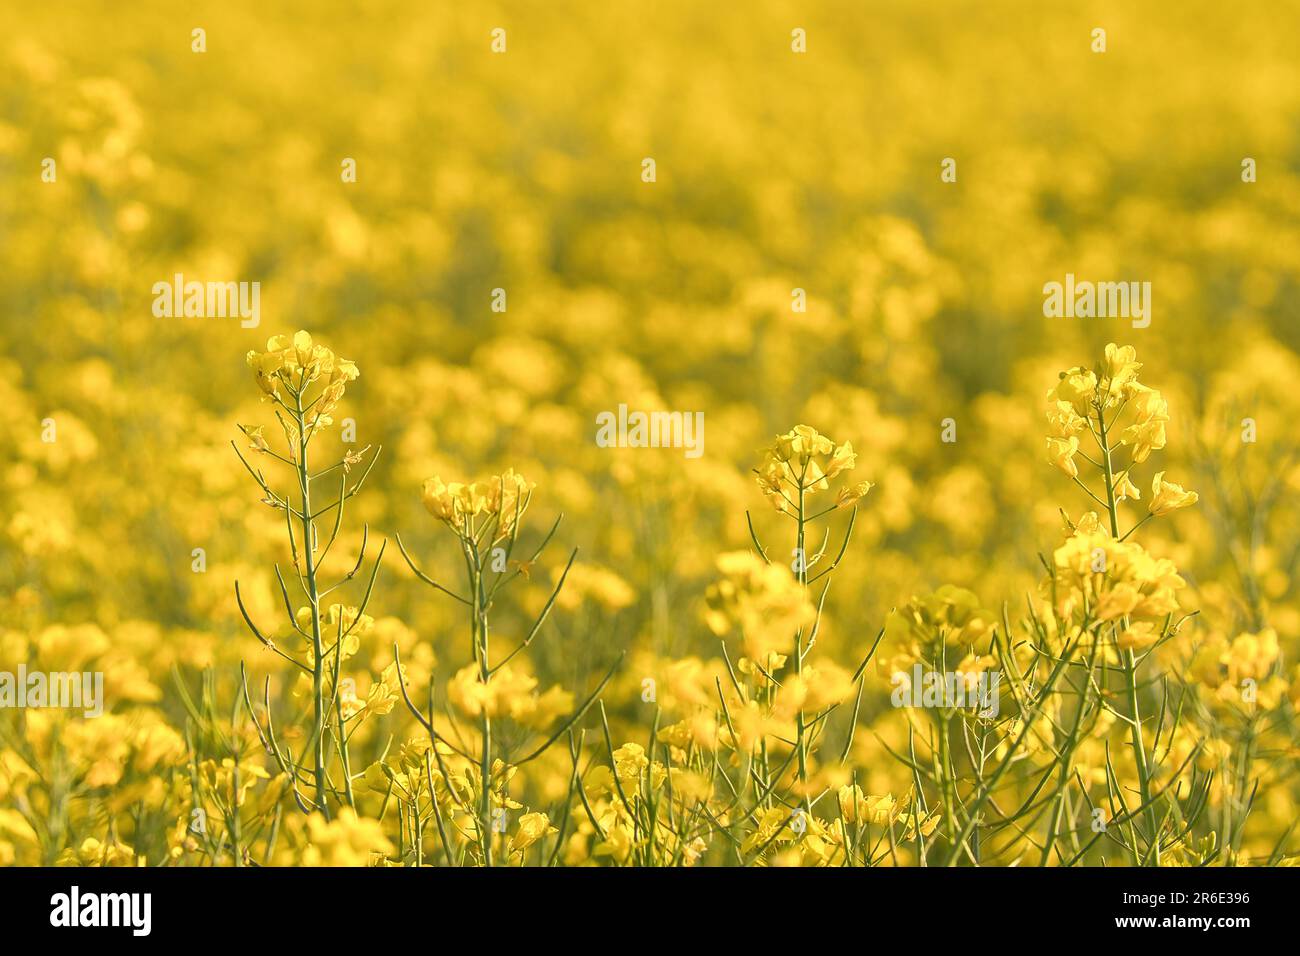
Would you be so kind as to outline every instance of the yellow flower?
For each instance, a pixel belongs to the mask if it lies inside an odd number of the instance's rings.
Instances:
[[[510,846],[513,851],[522,852],[547,835],[558,833],[558,829],[550,825],[550,821],[546,814],[538,812],[533,812],[522,815],[519,819],[516,832],[512,838]]]
[[[486,712],[488,716],[494,716],[496,712],[496,700],[490,682],[482,681],[478,665],[470,664],[462,668],[449,680],[447,689],[448,699],[452,704],[469,716],[479,716]]]
[[[783,690],[789,689],[795,685],[802,685],[802,708],[811,711],[821,711],[829,706],[843,702],[852,696],[855,686],[852,676],[847,670],[830,661],[821,661],[815,664],[804,663],[802,674],[788,680]]]
[[[868,796],[857,785],[845,785],[837,791],[838,800],[842,818],[849,823],[858,822],[876,824],[886,823],[895,818],[902,808],[892,795]]]
[[[1190,506],[1199,500],[1199,495],[1195,492],[1185,491],[1179,484],[1163,481],[1164,471],[1157,473],[1154,477],[1152,487],[1152,497],[1148,507],[1150,514],[1157,516],[1161,516],[1184,507]]]
[[[990,651],[995,636],[997,616],[993,611],[980,606],[979,598],[971,591],[944,584],[933,593],[914,597],[887,617],[883,639],[876,659],[878,672],[891,679],[897,673],[907,673],[917,662],[933,667],[950,658],[951,650],[982,655]]]
[[[1077,367],[1061,374],[1060,380],[1048,396],[1049,403],[1065,402],[1080,416],[1088,416],[1097,385],[1097,378],[1094,372]]]
[[[473,483],[446,483],[438,475],[428,479],[422,484],[421,495],[426,510],[458,532],[466,531],[466,520],[485,515],[496,517],[497,522],[494,532],[494,541],[510,535],[516,521],[526,511],[534,484],[509,469],[501,475]]]
[[[1143,463],[1149,456],[1151,451],[1163,448],[1166,443],[1166,424],[1164,420],[1152,419],[1132,426],[1123,432],[1119,440],[1120,444],[1130,444],[1133,448],[1132,457],[1134,463]]]
[[[1107,392],[1108,397],[1117,395],[1123,387],[1136,380],[1137,372],[1142,368],[1142,364],[1136,361],[1136,350],[1131,346],[1118,347],[1114,342],[1105,347],[1105,358],[1102,366],[1105,379],[1108,383]]]
[[[1186,585],[1172,561],[1152,557],[1137,543],[1119,541],[1101,530],[1078,531],[1053,553],[1055,574],[1043,584],[1055,594],[1057,616],[1067,619],[1074,611],[1090,608],[1094,617],[1104,620],[1113,620],[1127,615],[1141,619],[1156,620],[1175,611],[1178,605],[1175,592]]]
[[[137,857],[132,847],[114,842],[103,843],[92,837],[87,837],[75,851],[72,847],[64,848],[55,864],[64,867],[129,867],[143,865],[145,861],[143,856]]]
[[[1119,583],[1102,591],[1098,597],[1094,610],[1096,617],[1102,620],[1115,620],[1130,614],[1137,607],[1141,600],[1141,595],[1138,589],[1129,583]]]
[[[448,700],[466,715],[476,717],[485,714],[489,717],[507,716],[516,722],[534,729],[542,729],[573,707],[574,698],[572,693],[564,690],[557,685],[542,694],[536,692],[538,681],[529,675],[516,670],[507,664],[494,671],[486,682],[482,681],[478,666],[470,663],[459,670],[448,682]]]
[[[853,468],[856,463],[856,455],[853,451],[852,443],[847,442],[835,448],[830,461],[825,470],[825,477],[829,479],[834,478],[842,472]]]
[[[303,851],[302,864],[308,866],[351,867],[373,865],[381,861],[383,857],[395,852],[392,844],[384,834],[382,824],[376,819],[359,817],[351,808],[345,806],[339,810],[335,819],[328,821],[319,813],[313,813],[307,820],[310,845]]]
[[[657,762],[652,764],[646,755],[643,747],[635,743],[627,743],[613,752],[614,770],[619,782],[630,797],[639,790],[642,775],[649,771],[649,782],[652,787],[661,783],[665,775],[665,769]]]
[[[1154,419],[1168,421],[1169,415],[1167,402],[1158,390],[1134,382],[1126,387],[1130,403],[1138,420],[1143,421]]]
[[[793,837],[793,832],[785,827],[791,818],[791,811],[782,806],[769,807],[759,819],[757,828],[746,837],[741,846],[742,853],[747,853],[757,847],[767,846],[776,841],[786,842]]]
[[[588,599],[609,610],[619,610],[633,604],[636,598],[636,591],[622,578],[606,568],[575,561],[569,568],[565,586],[555,600],[558,606],[567,610],[576,610]],[[561,570],[556,568],[552,577],[558,582]]]
[[[330,414],[344,394],[346,383],[359,377],[359,371],[353,362],[338,357],[332,350],[314,343],[310,334],[301,330],[290,337],[281,335],[269,338],[266,352],[248,351],[245,362],[253,369],[257,384],[268,397],[279,398],[281,385],[300,395],[310,383],[320,380],[324,388],[314,402],[302,401],[303,406],[312,409],[308,414],[309,423],[319,425],[330,424]]]
[[[1070,525],[1067,517],[1067,529],[1072,533],[1076,531],[1086,534],[1091,534],[1100,532],[1102,528],[1099,515],[1096,511],[1089,511],[1081,515],[1077,523]]]
[[[1079,448],[1079,439],[1072,436],[1067,439],[1053,438],[1047,438],[1048,456],[1048,461],[1071,477],[1077,477],[1078,469],[1073,459]]]
[[[264,426],[254,426],[250,427],[243,427],[242,429],[249,440],[249,448],[260,453],[265,453],[270,451],[270,447],[264,435]]]
[[[434,476],[424,482],[422,488],[422,500],[427,510],[436,517],[444,521],[450,522],[454,520],[456,516],[455,499],[453,494],[452,487],[443,482],[440,477]]]
[[[801,466],[809,464],[813,456],[831,453],[834,449],[834,443],[811,426],[799,425],[783,436],[779,436],[773,448],[773,452],[779,460],[784,462],[795,461]]]
[[[1062,438],[1066,438],[1079,435],[1087,429],[1087,419],[1074,410],[1073,405],[1069,402],[1057,400],[1049,403],[1047,414],[1049,426],[1055,435]]]
[[[1129,650],[1142,651],[1153,645],[1159,637],[1157,630],[1151,622],[1136,622],[1121,633],[1117,641],[1118,647],[1122,650]]]
[[[284,364],[282,352],[259,353],[251,350],[246,354],[246,362],[254,372],[255,380],[260,388],[269,396],[274,397],[278,395],[278,373]]]
[[[848,486],[840,491],[836,499],[836,507],[841,508],[855,503],[865,496],[874,487],[872,483],[864,480],[854,485]]]
[[[1243,695],[1249,681],[1255,684],[1255,702],[1266,710],[1276,706],[1285,691],[1285,680],[1270,678],[1270,673],[1281,657],[1281,649],[1276,631],[1267,627],[1256,633],[1241,633],[1230,641],[1221,634],[1214,634],[1200,643],[1188,668],[1188,675],[1211,691],[1212,701],[1220,705],[1237,705],[1248,701]]]
[[[1163,448],[1166,443],[1166,425],[1169,420],[1168,405],[1159,392],[1135,382],[1130,382],[1124,389],[1128,403],[1135,416],[1135,422],[1120,433],[1118,443],[1133,446],[1132,459],[1135,464],[1147,460],[1151,451]]]
[[[626,861],[633,849],[633,841],[628,829],[620,824],[606,828],[606,839],[593,848],[593,856],[608,856],[621,863]]]
[[[390,664],[383,673],[379,681],[372,682],[364,702],[359,702],[360,707],[366,714],[383,715],[391,712],[399,699],[400,693],[400,685],[396,672],[396,664]]]
[[[1129,471],[1125,470],[1114,477],[1114,489],[1117,502],[1127,499],[1140,499],[1140,491],[1132,482],[1129,475]]]
[[[795,632],[815,621],[816,609],[790,569],[783,564],[768,564],[750,551],[735,551],[718,556],[717,565],[724,577],[708,589],[706,623],[715,634],[721,637],[739,631],[745,656],[760,662],[767,662],[771,654],[784,651],[792,646]]]
[[[837,446],[832,440],[806,425],[798,425],[788,433],[778,436],[754,470],[763,493],[777,511],[791,514],[795,511],[794,500],[801,494],[829,489],[829,481],[855,467],[857,457],[849,441]],[[871,486],[869,482],[864,482],[840,492],[835,507],[841,507],[859,500]]]
[[[375,762],[367,767],[359,782],[358,789],[368,790],[377,793],[387,793],[392,785],[393,771],[381,762]]]

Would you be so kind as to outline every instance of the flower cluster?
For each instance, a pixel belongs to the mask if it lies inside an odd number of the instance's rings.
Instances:
[[[1093,621],[1113,621],[1124,619],[1134,622],[1120,642],[1147,645],[1150,627],[1178,609],[1177,592],[1186,585],[1172,560],[1152,557],[1136,542],[1116,540],[1092,521],[1079,528],[1053,554],[1053,574],[1049,583],[1055,594],[1055,611],[1062,619],[1078,613]]]
[[[517,723],[536,729],[544,729],[573,708],[575,696],[557,685],[542,693],[537,693],[538,680],[505,664],[492,673],[486,682],[481,679],[478,667],[472,664],[462,668],[449,680],[447,690],[449,701],[464,714],[473,717],[489,717],[506,716]]]
[[[493,521],[493,541],[509,536],[528,507],[535,484],[526,480],[512,469],[508,469],[501,475],[473,483],[445,482],[437,475],[424,481],[421,492],[423,503],[428,511],[459,534],[475,537],[479,517]]]
[[[800,425],[778,437],[765,454],[755,471],[758,484],[769,501],[777,511],[794,516],[805,514],[804,497],[810,493],[829,489],[830,481],[855,467],[857,458],[850,441],[838,445],[809,425]],[[838,508],[852,505],[866,495],[873,485],[867,480],[841,488],[832,507]]]
[[[877,660],[879,673],[891,678],[899,674],[906,676],[915,664],[964,674],[972,678],[994,662],[991,653],[996,636],[997,618],[993,611],[983,607],[978,597],[968,590],[945,584],[930,594],[917,596],[888,616]]]
[[[265,352],[250,350],[245,360],[253,371],[257,384],[268,398],[282,400],[282,391],[301,401],[310,385],[317,382],[322,386],[319,396],[305,407],[309,412],[308,423],[315,425],[329,425],[332,421],[331,414],[343,396],[348,382],[358,379],[359,371],[355,363],[337,356],[331,349],[313,342],[312,336],[307,331],[298,331],[292,337],[280,335],[269,338]]]
[[[330,820],[319,814],[312,814],[308,819],[308,842],[302,851],[301,862],[306,866],[358,867],[372,865],[395,852],[394,846],[384,833],[380,821],[359,816],[352,808],[343,808],[335,819]]]
[[[800,629],[812,624],[817,613],[804,588],[785,565],[766,562],[752,552],[738,551],[720,555],[716,565],[723,578],[708,588],[706,622],[713,633],[719,636],[738,635],[746,658],[769,670],[781,666],[790,649],[793,635]]]
[[[1249,705],[1257,705],[1264,710],[1271,710],[1278,705],[1287,688],[1287,681],[1275,671],[1282,655],[1276,630],[1265,628],[1255,633],[1244,632],[1230,639],[1220,634],[1214,635],[1197,645],[1188,669],[1188,676],[1208,693],[1208,698],[1213,704],[1248,709]]]

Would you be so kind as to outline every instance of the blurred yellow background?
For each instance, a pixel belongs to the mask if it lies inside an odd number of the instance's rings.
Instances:
[[[700,613],[719,553],[748,547],[747,511],[764,537],[784,533],[749,472],[773,436],[803,421],[857,450],[856,476],[874,483],[827,601],[821,647],[852,667],[893,608],[946,582],[972,589],[988,607],[1021,609],[1060,539],[1061,517],[1092,507],[1044,458],[1043,396],[1064,367],[1094,364],[1107,341],[1131,345],[1172,408],[1163,468],[1201,494],[1201,506],[1143,529],[1147,549],[1178,564],[1202,636],[1275,627],[1289,668],[1300,645],[1297,598],[1300,218],[1300,6],[1196,2],[1030,3],[231,3],[187,2],[7,4],[0,15],[0,665],[67,648],[69,667],[101,659],[113,715],[150,726],[165,760],[126,743],[97,775],[77,771],[66,826],[33,842],[12,817],[0,830],[0,863],[51,860],[87,835],[109,842],[114,813],[142,801],[174,824],[158,766],[185,765],[177,676],[192,687],[209,666],[228,714],[241,659],[258,675],[279,671],[244,626],[232,593],[237,578],[256,621],[282,613],[272,563],[288,560],[282,516],[264,506],[230,446],[240,425],[271,423],[243,358],[273,335],[304,329],[361,368],[335,417],[355,419],[358,447],[383,446],[365,491],[350,503],[336,570],[351,566],[362,522],[376,539],[398,533],[433,575],[455,577],[460,561],[420,502],[423,479],[472,480],[512,467],[536,483],[532,523],[565,518],[527,596],[499,611],[502,631],[519,636],[573,546],[580,562],[529,661],[544,687],[557,682],[583,696],[623,649],[630,653],[604,697],[618,736],[649,733],[639,685],[658,660],[719,655]],[[447,679],[465,652],[461,619],[389,553],[369,611],[381,624],[356,667],[362,694],[402,646],[428,645]],[[618,407],[703,411],[706,453],[597,447],[595,416]],[[1153,321],[1043,317],[1043,284],[1065,277],[1152,283]],[[202,281],[259,281],[261,319],[154,317],[152,285],[178,273]],[[1265,857],[1294,814],[1294,743],[1258,800],[1251,837]],[[17,723],[0,743],[0,807],[33,801],[23,742]],[[862,780],[878,792],[907,786],[909,774],[878,749],[863,754]],[[400,706],[361,742],[370,760],[416,727]],[[887,708],[885,685],[869,684],[863,724]],[[1243,417],[1258,421],[1258,443],[1245,449],[1237,434]],[[807,290],[807,312],[791,311],[793,289]],[[941,181],[943,159],[956,159],[956,182]],[[1257,182],[1242,182],[1243,159],[1256,161]],[[806,54],[791,50],[794,29],[806,30]],[[161,840],[136,849],[159,861]]]

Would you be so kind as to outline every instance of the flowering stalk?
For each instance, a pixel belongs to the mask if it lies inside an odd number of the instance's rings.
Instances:
[[[1131,714],[1130,737],[1139,783],[1139,792],[1142,802],[1147,808],[1147,817],[1151,832],[1151,850],[1155,866],[1160,864],[1160,844],[1154,807],[1151,800],[1150,772],[1144,740],[1137,673],[1138,667],[1134,648],[1123,649],[1128,706]],[[1099,401],[1094,404],[1097,421],[1097,439],[1101,450],[1108,514],[1112,537],[1119,539],[1119,524],[1111,446],[1108,439],[1104,405]],[[1118,625],[1112,625],[1112,635],[1118,635]]]
[[[1152,788],[1154,752],[1149,755],[1145,742],[1138,677],[1140,648],[1151,647],[1170,636],[1169,619],[1177,607],[1173,591],[1184,584],[1171,563],[1152,560],[1140,547],[1124,543],[1146,520],[1195,503],[1198,496],[1164,480],[1164,471],[1155,474],[1147,515],[1121,536],[1118,503],[1141,496],[1132,479],[1133,467],[1166,444],[1167,404],[1157,391],[1137,382],[1138,364],[1134,349],[1110,344],[1097,371],[1075,368],[1062,373],[1058,384],[1048,395],[1048,419],[1054,432],[1047,440],[1049,459],[1105,509],[1110,535],[1098,532],[1095,512],[1073,525],[1074,537],[1056,555],[1056,570],[1066,572],[1074,586],[1057,595],[1057,605],[1067,612],[1081,606],[1099,627],[1109,624],[1109,632],[1122,665],[1129,715],[1127,720],[1141,802],[1148,826],[1148,857],[1156,864],[1160,862],[1162,826]],[[1096,494],[1077,476],[1076,453],[1096,467],[1104,484],[1104,498]],[[1096,461],[1080,451],[1078,436],[1086,430],[1094,437],[1100,457]],[[1115,458],[1123,446],[1130,460],[1124,472],[1116,471]],[[1135,834],[1130,827],[1130,849],[1135,864],[1142,861]],[[1049,834],[1049,845],[1055,833],[1055,815]],[[1123,428],[1120,422],[1126,411],[1130,413]],[[1053,589],[1062,586],[1054,574]]]
[[[523,517],[531,501],[533,485],[511,470],[477,484],[444,483],[437,477],[427,480],[421,492],[426,508],[456,536],[464,564],[468,595],[459,594],[429,577],[415,563],[398,535],[398,547],[410,568],[420,580],[468,608],[471,663],[457,673],[450,686],[452,700],[464,713],[477,719],[480,740],[477,754],[471,755],[455,747],[435,727],[431,684],[427,716],[411,702],[402,679],[403,695],[409,709],[429,735],[430,749],[439,761],[441,778],[447,780],[447,768],[440,766],[443,751],[476,761],[479,783],[474,802],[472,831],[481,863],[490,867],[495,860],[494,833],[497,829],[496,811],[503,813],[510,802],[506,786],[515,768],[542,755],[581,719],[613,675],[617,661],[595,689],[542,744],[521,758],[496,757],[493,718],[506,715],[535,730],[546,730],[573,702],[573,695],[554,687],[545,695],[532,694],[536,681],[510,668],[510,662],[533,642],[547,619],[573,565],[578,550],[572,552],[549,597],[521,642],[494,664],[491,655],[489,611],[502,588],[522,576],[527,576],[559,527],[559,518],[529,559],[520,561],[513,558]],[[528,827],[524,847],[549,831],[544,814],[525,814],[519,825]],[[518,850],[520,836],[511,845]],[[441,813],[435,804],[432,815]],[[400,676],[400,659],[395,661]]]
[[[735,695],[730,701],[719,685],[719,697],[731,746],[751,764],[740,787],[732,787],[738,799],[753,785],[754,797],[746,815],[758,825],[743,847],[763,852],[790,827],[797,836],[822,827],[813,817],[811,739],[830,713],[859,687],[866,661],[852,677],[829,661],[811,665],[807,659],[816,641],[831,575],[846,552],[856,516],[856,504],[872,487],[868,481],[842,488],[831,505],[811,513],[810,495],[829,488],[830,480],[855,466],[856,456],[850,443],[839,445],[803,424],[778,438],[755,471],[761,489],[778,512],[795,521],[795,558],[790,567],[772,563],[750,520],[749,527],[757,555],[737,552],[721,556],[717,563],[726,578],[709,589],[708,625],[719,636],[738,631],[743,655],[734,667],[723,646]],[[810,523],[842,507],[851,509],[838,556],[815,575],[809,572],[825,555],[825,543],[815,556],[807,553]],[[768,738],[776,738],[792,749],[786,764],[773,768]],[[776,789],[793,761],[794,801]],[[815,604],[808,591],[821,577],[827,579]],[[783,681],[777,676],[792,655],[793,673]],[[792,723],[794,732],[776,732],[777,722]],[[742,685],[736,671],[750,678],[750,686]],[[792,803],[799,805],[794,813],[784,809]]]
[[[313,722],[311,740],[316,803],[329,817],[325,765],[325,725],[327,704],[324,691],[324,678],[325,654],[321,631],[319,588],[316,579],[316,548],[315,533],[311,518],[311,499],[308,448],[310,433],[305,417],[301,391],[293,391],[295,421],[298,437],[297,453],[295,460],[298,483],[302,540],[304,544],[302,556],[305,573],[304,589],[310,611],[312,654],[312,692]]]
[[[291,556],[305,605],[296,613],[278,566],[276,572],[287,615],[297,638],[305,642],[307,662],[283,650],[254,624],[245,607],[236,581],[236,598],[244,620],[254,635],[270,650],[299,670],[300,681],[307,680],[312,718],[310,733],[302,755],[295,759],[277,742],[270,716],[269,677],[265,699],[265,727],[258,721],[245,683],[244,696],[264,746],[290,778],[295,797],[303,811],[319,811],[327,821],[332,815],[330,800],[355,807],[349,751],[349,721],[362,720],[366,709],[340,696],[340,676],[343,659],[355,651],[361,633],[374,622],[365,614],[385,548],[381,545],[359,608],[322,607],[323,597],[352,579],[364,564],[369,534],[364,534],[356,567],[331,587],[322,587],[319,568],[339,535],[345,503],[362,488],[378,453],[350,488],[347,477],[365,452],[346,453],[337,463],[314,475],[311,470],[309,443],[321,430],[333,422],[331,415],[348,385],[360,375],[353,363],[316,344],[305,331],[292,337],[276,336],[269,341],[266,353],[249,352],[247,359],[266,400],[273,402],[288,447],[286,456],[273,451],[260,427],[241,427],[253,450],[292,468],[297,484],[296,500],[273,490],[260,470],[253,468],[236,445],[235,452],[266,495],[263,502],[285,513]],[[338,500],[314,511],[312,483],[340,471]],[[341,790],[330,783],[327,743],[332,736],[343,779]],[[316,521],[333,512],[333,529],[322,547]],[[309,801],[297,790],[304,777],[313,792]],[[326,645],[326,620],[334,627],[333,643]]]
[[[796,518],[797,534],[797,547],[796,577],[800,586],[806,589],[808,585],[808,563],[806,559],[805,529],[807,524],[806,503],[807,489],[804,483],[809,465],[805,463],[800,473],[798,484],[798,506]],[[808,782],[805,716],[804,708],[800,707],[796,712],[796,751],[797,755],[799,788],[803,796],[803,803],[806,813],[811,814],[812,808]],[[803,641],[804,632],[802,628],[796,632],[794,661],[796,675],[802,678],[805,652]]]

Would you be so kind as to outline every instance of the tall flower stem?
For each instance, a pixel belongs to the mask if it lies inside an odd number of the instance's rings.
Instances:
[[[327,706],[324,693],[324,654],[313,528],[308,455],[309,440],[301,392],[294,392],[295,405],[293,410],[298,431],[298,450],[296,468],[299,483],[303,542],[304,588],[309,604],[313,653],[312,685],[313,689],[313,732],[311,741],[316,806],[328,819],[329,815],[325,760],[325,724],[327,717]]]
[[[492,765],[491,758],[492,725],[486,707],[482,710],[480,726],[481,736],[480,771],[481,779],[479,810],[479,826],[484,865],[491,866],[493,853],[493,822],[490,818],[491,814]],[[473,637],[479,665],[480,679],[485,685],[489,682],[491,671],[489,659],[489,633],[487,615],[487,598],[483,585],[483,566],[476,548],[471,548],[469,558],[471,565],[471,589],[473,593]]]
[[[798,494],[797,535],[797,580],[806,591],[808,585],[807,558],[805,547],[805,535],[807,519],[806,506],[805,465],[804,474],[800,474]],[[806,816],[811,817],[811,799],[807,783],[808,773],[805,716],[801,705],[796,714],[796,739],[798,774],[803,806]],[[804,654],[802,627],[796,635],[794,660],[796,675],[803,675],[802,661]]]
[[[1138,665],[1133,648],[1122,651],[1128,701],[1131,714],[1131,741],[1139,782],[1141,800],[1146,807],[1154,864],[1159,865],[1160,854],[1158,827],[1155,808],[1151,803],[1150,792],[1150,771],[1146,755],[1139,700],[1137,671]],[[1106,496],[1112,537],[1119,541],[1118,516],[1112,460],[1112,448],[1108,440],[1104,410],[1100,403],[1097,407],[1099,436],[1106,489]]]

